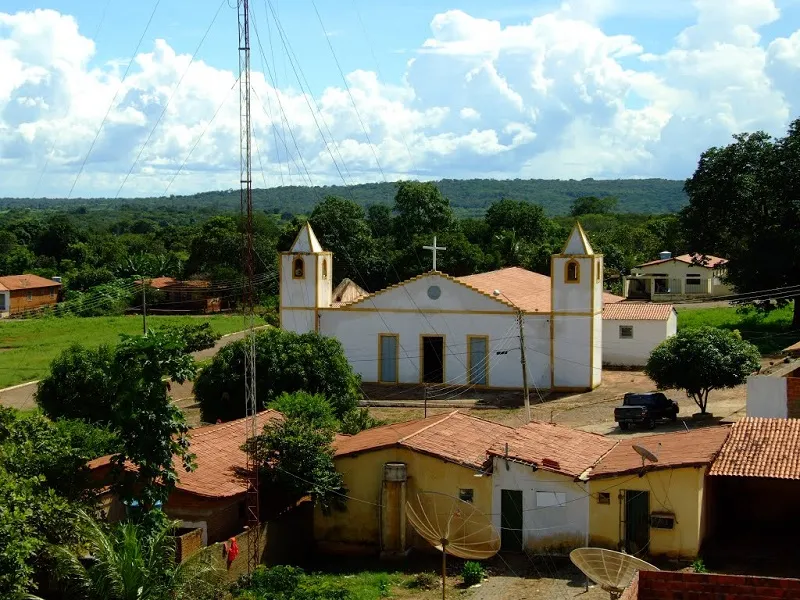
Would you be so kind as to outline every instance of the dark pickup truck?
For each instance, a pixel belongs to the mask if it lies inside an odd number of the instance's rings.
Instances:
[[[620,429],[625,430],[632,424],[639,424],[652,429],[657,421],[666,420],[676,421],[679,410],[678,404],[659,392],[649,393],[628,393],[624,395],[623,405],[614,409],[615,420],[619,425]]]

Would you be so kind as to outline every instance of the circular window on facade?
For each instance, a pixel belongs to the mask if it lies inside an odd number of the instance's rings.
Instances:
[[[439,286],[433,285],[428,288],[427,293],[428,297],[433,300],[437,300],[441,295],[441,290]]]

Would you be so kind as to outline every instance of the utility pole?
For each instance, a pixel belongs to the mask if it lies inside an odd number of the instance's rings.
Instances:
[[[526,414],[526,422],[531,422],[531,415],[528,383],[526,359],[525,349],[524,328],[524,313],[519,309],[517,316],[519,328],[520,351],[523,385],[524,403]]]

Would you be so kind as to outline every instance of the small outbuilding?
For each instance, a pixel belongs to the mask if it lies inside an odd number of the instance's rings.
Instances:
[[[9,275],[0,277],[0,318],[17,315],[55,305],[58,301],[61,288],[60,278],[49,279],[31,274]]]
[[[602,346],[603,366],[614,367],[639,367],[645,365],[653,349],[665,340],[677,333],[677,314],[672,304],[664,304],[633,302],[618,302],[605,305],[603,309],[603,325]]]

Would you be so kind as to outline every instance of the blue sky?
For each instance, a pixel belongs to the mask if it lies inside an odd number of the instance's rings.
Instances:
[[[348,183],[400,177],[539,177],[546,178],[687,177],[705,147],[726,143],[734,132],[761,128],[779,136],[800,112],[800,0],[585,0],[532,2],[459,0],[452,4],[433,0],[315,0],[330,38],[326,39],[311,0],[253,0],[255,21],[276,85],[262,79],[263,63],[254,33],[255,138],[263,151],[261,183]],[[235,3],[225,1],[191,69],[185,66],[221,4],[216,0],[161,0],[126,82],[119,81],[156,1],[5,0],[0,11],[0,64],[8,65],[0,94],[0,195],[129,195],[188,192],[223,187],[236,180],[236,95],[229,92],[237,68]],[[270,11],[270,1],[309,84],[312,98],[302,96]],[[329,40],[349,81],[350,99],[328,45]]]

